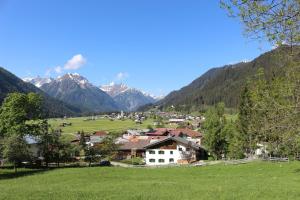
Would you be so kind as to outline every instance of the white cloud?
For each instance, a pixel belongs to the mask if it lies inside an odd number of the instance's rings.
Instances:
[[[64,69],[67,70],[76,70],[80,68],[86,64],[86,59],[80,54],[78,54],[74,56],[69,60],[67,62],[64,66]]]
[[[50,76],[52,72],[55,72],[56,74],[60,74],[64,72],[64,71],[71,70],[76,70],[82,67],[86,64],[87,61],[86,58],[83,57],[82,54],[79,54],[75,55],[65,63],[63,67],[62,67],[59,65],[55,67],[49,68],[46,70],[45,74],[46,76]]]
[[[116,80],[118,81],[122,81],[128,78],[129,76],[130,75],[126,72],[119,72],[116,76]]]
[[[57,65],[54,69],[55,72],[59,74],[62,73],[63,70],[62,67],[58,66]]]

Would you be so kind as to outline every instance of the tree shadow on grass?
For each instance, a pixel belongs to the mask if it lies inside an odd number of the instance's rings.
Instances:
[[[296,169],[295,168],[294,173],[300,173],[300,169]]]
[[[16,173],[13,171],[8,171],[3,173],[0,173],[0,180],[11,179],[18,178],[26,176],[30,176],[31,175],[43,173],[48,171],[50,170],[40,169],[31,169],[33,170],[19,171]],[[1,172],[1,169],[0,171]]]
[[[75,166],[70,166],[52,167],[32,168],[18,168],[18,172],[16,173],[14,172],[13,167],[0,167],[0,180],[11,179],[23,177],[32,175],[39,174],[55,170],[59,169],[76,168],[87,168],[102,167],[98,165],[89,166],[91,167],[86,166],[82,166],[74,165]],[[1,174],[1,170],[5,170],[2,172]]]

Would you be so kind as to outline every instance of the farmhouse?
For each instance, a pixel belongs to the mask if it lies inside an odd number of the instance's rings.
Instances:
[[[87,143],[88,145],[93,146],[96,144],[98,144],[102,142],[105,137],[107,137],[107,135],[108,133],[104,131],[96,131],[98,132],[94,132],[92,136],[91,134],[89,141]]]
[[[149,140],[147,139],[138,139],[134,140],[128,141],[120,145],[118,152],[117,158],[120,160],[126,159],[130,159],[135,157],[139,157],[144,158],[145,156],[145,149],[144,147],[149,144]]]
[[[178,129],[158,128],[153,131],[140,134],[140,131],[134,132],[134,134],[124,134],[123,137],[118,139],[119,148],[118,153],[118,159],[129,159],[133,158],[138,157],[145,159],[147,165],[153,165],[178,164],[187,164],[191,162],[206,158],[205,150],[201,148],[201,144],[202,134],[196,131],[191,130],[186,128]],[[155,143],[157,149],[152,148]],[[164,150],[159,150],[161,145]]]
[[[146,153],[146,157],[145,157],[147,165],[157,165],[180,164],[186,164],[197,161],[201,159],[206,159],[207,155],[205,149],[199,145],[180,137],[172,136],[174,137],[168,137],[162,140],[155,142],[151,143],[145,147]]]

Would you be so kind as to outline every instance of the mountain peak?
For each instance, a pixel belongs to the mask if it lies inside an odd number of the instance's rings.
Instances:
[[[113,97],[128,90],[130,88],[125,84],[123,83],[117,84],[113,82],[109,83],[111,84],[99,86],[101,87],[99,88],[108,94]]]
[[[80,75],[77,73],[68,73],[62,76],[57,78],[56,81],[61,82],[67,80],[73,81],[77,84],[81,86],[83,88],[84,88],[89,85],[91,85],[88,80],[84,77]]]

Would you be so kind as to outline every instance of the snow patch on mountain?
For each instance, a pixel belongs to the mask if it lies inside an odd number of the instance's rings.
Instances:
[[[38,76],[36,77],[27,77],[22,79],[23,81],[28,82],[34,85],[39,88],[43,85],[47,83],[49,83],[55,80],[52,78],[43,78]]]

